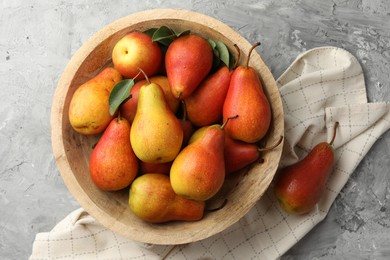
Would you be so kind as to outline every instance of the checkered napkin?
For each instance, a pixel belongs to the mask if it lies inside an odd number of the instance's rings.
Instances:
[[[281,166],[286,166],[295,162],[307,154],[318,142],[330,141],[336,120],[340,123],[334,145],[336,150],[334,169],[326,186],[326,192],[319,204],[312,212],[303,216],[293,216],[284,212],[277,203],[272,191],[272,185],[250,212],[235,224],[226,230],[207,239],[189,244],[174,246],[152,245],[136,242],[120,236],[102,226],[82,209],[75,210],[53,228],[51,232],[36,234],[30,259],[68,259],[72,258],[81,259],[235,259],[277,259],[296,243],[326,216],[331,205],[351,174],[374,143],[390,126],[390,103],[367,103],[363,71],[355,57],[343,49],[331,47],[322,47],[310,50],[300,55],[277,81],[281,93],[285,116],[285,143],[282,156]]]

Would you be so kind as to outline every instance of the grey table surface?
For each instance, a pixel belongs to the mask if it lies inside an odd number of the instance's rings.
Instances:
[[[369,102],[390,102],[390,1],[384,0],[225,0],[208,1],[204,0],[116,1],[102,0],[82,1],[16,0],[11,1],[1,0],[0,5],[0,85],[1,89],[0,120],[0,259],[27,259],[31,253],[33,239],[38,232],[48,231],[69,213],[79,206],[65,186],[56,165],[52,152],[50,134],[50,121],[51,103],[58,79],[73,54],[84,42],[102,27],[120,18],[141,10],[159,8],[175,8],[188,9],[209,15],[220,20],[235,29],[250,42],[261,41],[263,45],[258,49],[276,79],[299,54],[314,47],[330,45],[344,48],[358,58],[364,70]],[[378,140],[350,178],[334,203],[327,217],[281,258],[285,259],[390,259],[390,131]]]

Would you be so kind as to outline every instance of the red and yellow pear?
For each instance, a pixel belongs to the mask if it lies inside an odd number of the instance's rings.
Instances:
[[[107,191],[114,191],[122,189],[130,185],[136,176],[138,171],[138,160],[133,152],[129,137],[130,137],[130,125],[127,120],[118,116],[119,117],[113,119],[100,138],[91,155],[89,164],[91,177],[96,186],[101,189]]]
[[[167,75],[173,95],[177,98],[183,100],[189,96],[197,88],[200,83],[209,73],[212,67],[213,61],[213,51],[210,45],[203,37],[193,34],[177,37],[168,47],[165,57],[165,67]]]
[[[144,33],[138,31],[134,31],[127,34],[116,43],[112,51],[112,60],[115,69],[117,69],[125,78],[135,78],[139,72],[140,67],[148,77],[158,73],[162,65],[162,52],[157,42],[153,42],[151,37]],[[136,78],[141,80],[145,76],[141,74]]]
[[[141,174],[152,173],[159,173],[169,175],[170,169],[172,164],[172,160],[171,162],[161,163],[149,163],[141,161],[140,162],[140,172]]]
[[[238,171],[261,159],[261,154],[264,152],[269,151],[274,149],[282,143],[283,137],[280,137],[278,141],[270,146],[261,148],[254,144],[248,143],[232,139],[226,134],[224,152],[225,150],[225,160],[226,174],[228,175]]]
[[[306,157],[296,163],[281,169],[277,176],[274,187],[275,194],[282,208],[287,212],[291,214],[301,215],[310,212],[320,200],[325,192],[326,182],[332,170],[334,162],[334,150],[332,146],[336,136],[336,129],[339,122],[335,122],[334,131],[332,139],[329,143],[325,142],[321,142],[314,147]]]
[[[182,124],[183,134],[183,139],[182,148],[187,145],[190,138],[193,133],[194,129],[194,127],[191,121],[188,120],[186,105],[184,101],[182,101],[182,117],[180,120],[181,126]]]
[[[116,84],[122,80],[121,74],[113,68],[109,67],[102,71],[96,76],[78,87],[74,93],[70,102],[68,114],[70,123],[73,129],[80,134],[89,135],[102,133],[110,123],[114,116],[110,114],[109,99],[111,91]]]
[[[259,160],[260,160],[262,153],[274,149],[282,143],[284,137],[282,137],[275,143],[268,147],[261,148],[254,144],[248,143],[241,141],[233,139],[225,133],[224,155],[226,175],[229,175],[242,169]],[[189,141],[190,144],[194,142],[202,136],[205,132],[209,126],[205,126],[196,130],[192,135]]]
[[[223,118],[225,121],[227,117],[233,114],[238,114],[239,118],[230,123],[226,128],[226,132],[234,139],[250,143],[255,143],[261,140],[267,132],[269,128],[271,120],[271,108],[268,100],[263,90],[262,84],[257,71],[252,67],[249,66],[249,59],[254,48],[261,43],[256,43],[250,50],[247,59],[246,64],[236,67],[232,74],[228,91],[223,108]]]
[[[195,125],[199,127],[214,124],[222,119],[222,113],[224,101],[229,87],[231,72],[226,66],[223,66],[215,72],[207,77],[195,90],[190,96],[185,99],[187,110],[188,119]]]
[[[205,201],[214,196],[220,189],[224,183],[225,175],[224,150],[224,143],[225,137],[224,128],[228,120],[222,125],[213,125],[207,128],[204,133],[195,141],[184,148],[178,155],[173,162],[170,172],[170,178],[172,187],[175,193],[190,199]]]
[[[191,200],[176,194],[172,189],[169,178],[167,175],[155,173],[148,173],[137,178],[132,184],[129,191],[129,206],[131,210],[136,216],[145,221],[151,223],[160,223],[177,220],[190,221],[196,221],[202,219],[203,217],[206,202]]]

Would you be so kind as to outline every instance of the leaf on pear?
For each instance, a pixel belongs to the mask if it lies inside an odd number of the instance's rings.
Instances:
[[[211,46],[214,51],[216,47],[216,45],[215,41],[211,39],[207,39],[208,42]]]
[[[211,47],[212,47],[214,56],[213,69],[217,69],[221,64],[222,61],[229,69],[230,70],[232,70],[235,62],[235,58],[227,47],[223,42],[219,40],[207,39],[207,40]]]
[[[152,41],[155,42],[157,42],[165,46],[169,46],[175,38],[177,38],[181,36],[186,35],[190,33],[190,30],[186,30],[181,32],[178,32],[166,26],[162,26],[155,30],[150,29],[149,33],[153,31],[152,37]]]
[[[154,33],[157,29],[158,28],[152,28],[148,29],[142,32],[150,36],[151,37],[152,37]]]
[[[110,94],[109,99],[110,115],[114,115],[119,106],[126,100],[130,98],[131,96],[130,91],[134,85],[134,79],[126,79],[117,83],[112,90]]]
[[[190,30],[186,30],[181,32],[178,32],[173,29],[171,30],[175,33],[176,37],[178,37],[190,34]]]
[[[225,44],[221,41],[217,40],[215,40],[216,48],[217,49],[219,53],[219,57],[222,62],[228,67],[230,62],[229,63],[230,58],[229,51]]]
[[[169,27],[165,26],[162,26],[156,30],[153,34],[152,36],[152,40],[153,42],[157,42],[163,44],[164,46],[168,46],[173,40],[176,36],[176,35]]]
[[[219,52],[218,51],[216,48],[216,44],[214,40],[210,39],[207,39],[207,41],[210,45],[213,51],[213,63],[211,71],[216,71],[218,68],[220,64]]]

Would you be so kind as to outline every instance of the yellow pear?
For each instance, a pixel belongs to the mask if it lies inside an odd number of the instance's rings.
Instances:
[[[152,82],[151,84],[147,78],[147,83],[140,88],[138,99],[137,110],[131,129],[131,133],[130,137],[134,152],[141,161],[153,163],[161,163],[173,161],[179,152],[181,148],[183,140],[183,131],[179,120],[178,119],[169,107],[162,89],[158,84]]]
[[[167,175],[155,173],[147,173],[135,179],[130,188],[129,193],[129,206],[132,212],[138,217],[146,222],[155,223],[161,223],[176,220],[193,221],[200,220],[203,216],[205,207],[205,203],[201,201],[190,200],[176,194],[172,189],[169,178]]]
[[[102,133],[114,117],[109,111],[109,96],[114,86],[123,79],[121,74],[113,68],[110,67],[105,69],[96,76],[77,88],[72,97],[69,107],[69,112],[68,112],[70,123],[74,130],[81,134],[89,135]]]

